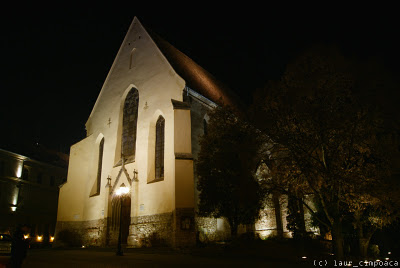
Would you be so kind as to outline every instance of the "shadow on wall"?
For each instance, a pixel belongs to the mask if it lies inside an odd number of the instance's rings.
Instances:
[[[56,238],[55,238],[57,242],[57,246],[55,247],[81,247],[82,245],[82,238],[80,234],[78,232],[66,229],[64,229],[58,233]]]
[[[167,240],[160,235],[155,232],[145,238],[143,238],[141,242],[142,246],[147,247],[162,247],[169,246],[169,244]]]

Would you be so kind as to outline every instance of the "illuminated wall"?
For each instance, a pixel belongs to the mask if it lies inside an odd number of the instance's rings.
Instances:
[[[176,153],[191,155],[190,112],[174,109],[172,100],[182,103],[182,94],[186,82],[176,73],[138,20],[135,18],[122,44],[93,109],[86,124],[87,137],[71,147],[71,152],[67,183],[61,187],[57,221],[60,232],[66,226],[78,232],[83,225],[92,230],[96,230],[100,234],[96,239],[84,237],[82,243],[95,244],[107,243],[110,226],[106,226],[112,217],[111,196],[107,187],[107,178],[111,178],[111,185],[115,188],[123,183],[131,187],[131,217],[133,225],[139,218],[148,217],[163,219],[164,214],[176,215],[176,208],[194,208],[193,163],[192,158],[176,160]],[[121,152],[123,125],[123,109],[126,97],[132,89],[136,89],[139,96],[135,159],[126,158],[122,165]],[[164,176],[163,180],[154,182],[155,176],[155,124],[160,115],[165,119]],[[96,139],[100,136],[104,138],[104,145],[102,165],[100,195],[89,196],[97,177]],[[145,237],[132,226],[128,243],[140,246]]]
[[[58,195],[58,186],[65,181],[67,172],[66,163],[64,162],[65,166],[57,166],[53,164],[40,161],[23,155],[0,149],[0,211],[1,215],[0,228],[0,232],[11,232],[19,224],[27,224],[31,225],[32,236],[43,236],[40,243],[49,242],[50,236],[53,236],[56,222]]]

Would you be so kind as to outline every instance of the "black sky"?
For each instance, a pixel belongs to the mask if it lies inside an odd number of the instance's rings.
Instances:
[[[144,26],[150,28],[230,87],[245,100],[251,100],[251,91],[263,85],[267,80],[278,78],[288,62],[304,49],[315,43],[321,43],[337,45],[350,56],[365,59],[373,57],[382,61],[387,68],[397,74],[399,70],[399,48],[397,19],[393,16],[375,11],[361,15],[350,12],[346,14],[315,12],[311,15],[302,13],[295,15],[266,9],[265,13],[241,15],[221,13],[213,15],[204,12],[200,15],[189,12],[182,12],[173,15],[167,12],[160,14],[136,12],[133,4],[132,7],[96,7],[62,8],[38,7],[3,10],[1,40],[2,64],[1,77],[1,148],[10,148],[17,143],[39,143],[51,148],[68,152],[70,146],[85,137],[85,124],[109,70],[131,22],[136,15]]]

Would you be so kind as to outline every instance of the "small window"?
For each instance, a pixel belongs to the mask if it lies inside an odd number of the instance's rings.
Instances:
[[[164,178],[164,152],[165,130],[165,119],[161,116],[159,116],[159,117],[156,124],[156,134],[155,155],[155,179],[158,180],[163,180]]]
[[[130,70],[133,66],[133,59],[136,49],[137,48],[133,48],[130,54],[129,68]]]

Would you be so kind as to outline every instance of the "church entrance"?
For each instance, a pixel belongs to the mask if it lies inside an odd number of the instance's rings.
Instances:
[[[113,245],[117,244],[120,227],[121,225],[121,244],[127,244],[127,239],[129,235],[130,218],[131,208],[131,196],[121,198],[112,198],[112,209],[111,228],[111,232],[109,237],[110,239],[109,244]]]
[[[126,244],[127,242],[127,238],[129,235],[130,218],[131,208],[131,198],[129,197],[126,198],[125,197],[122,203],[122,213],[121,217],[122,221],[121,226],[122,229],[121,230],[122,235],[121,236],[121,242],[122,244]]]

